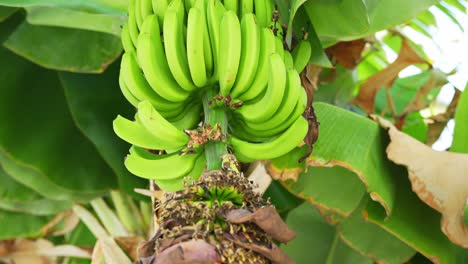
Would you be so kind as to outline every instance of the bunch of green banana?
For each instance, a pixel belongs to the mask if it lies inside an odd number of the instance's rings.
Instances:
[[[123,95],[138,110],[133,121],[120,116],[114,121],[114,130],[119,137],[133,145],[125,162],[129,171],[138,176],[155,180],[162,189],[169,191],[182,189],[184,177],[189,176],[196,180],[205,168],[206,158],[203,146],[187,151],[187,144],[191,138],[183,131],[195,128],[202,124],[202,97],[208,88],[218,87],[220,96],[242,102],[243,106],[237,109],[226,108],[229,118],[228,142],[241,162],[259,159],[270,159],[283,155],[298,145],[304,138],[308,129],[307,121],[302,117],[307,101],[298,72],[303,71],[311,51],[302,43],[291,53],[283,47],[282,28],[274,29],[272,0],[129,0],[128,21],[122,28],[122,42],[125,52],[122,57],[119,83]]]

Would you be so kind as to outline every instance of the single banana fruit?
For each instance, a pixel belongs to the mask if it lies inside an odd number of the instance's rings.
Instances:
[[[131,121],[119,115],[113,122],[113,130],[120,138],[133,145],[144,148],[158,150],[172,149],[179,148],[181,144],[174,142],[172,142],[159,136],[156,136],[139,123],[134,121]]]
[[[139,102],[139,101],[128,89],[123,79],[122,74],[120,74],[119,77],[119,84],[122,93],[129,103],[133,105],[136,108]]]
[[[233,11],[237,16],[238,6],[238,0],[224,0],[224,7],[225,7],[227,11]]]
[[[169,5],[164,17],[163,29],[164,41],[164,47],[169,67],[174,78],[183,89],[190,92],[196,89],[196,88],[192,82],[188,63],[184,37],[184,32],[183,15],[183,4],[182,0],[173,0]]]
[[[153,12],[156,16],[157,14],[159,24],[162,25],[163,23],[164,16],[165,12],[166,11],[169,4],[170,0],[152,0],[152,4]]]
[[[279,107],[283,97],[286,85],[286,81],[287,75],[285,66],[279,54],[275,53],[270,56],[269,63],[269,78],[267,90],[262,99],[256,103],[244,105],[236,111],[248,122],[255,123],[264,122],[273,116]]]
[[[232,87],[231,96],[232,98],[236,98],[250,88],[250,86],[256,76],[257,68],[259,62],[260,46],[261,46],[260,31],[255,21],[255,15],[251,14],[245,14],[241,20],[241,55],[239,67],[236,81],[233,88]]]
[[[152,4],[152,0],[141,0],[140,8],[140,12],[142,17],[142,26],[144,22],[144,21],[146,18],[148,16],[153,14]]]
[[[157,180],[171,180],[181,178],[185,176],[191,172],[200,153],[192,154],[180,155],[176,152],[171,154],[158,155],[157,159],[146,159],[136,155],[129,154],[126,158],[125,165],[128,170],[135,175],[143,178]]]
[[[272,31],[268,28],[262,28],[261,33],[261,40],[260,53],[258,61],[258,65],[254,80],[251,84],[247,91],[240,95],[238,98],[234,97],[233,98],[241,100],[245,102],[252,100],[260,95],[265,89],[267,85],[269,76],[269,61],[270,55],[275,52],[275,37]]]
[[[135,13],[135,7],[134,5],[136,0],[130,0],[129,3],[128,12],[129,15],[127,25],[128,23],[128,31],[130,35],[134,48],[135,46],[136,48],[139,31],[136,20]]]
[[[214,61],[212,50],[212,45],[210,39],[209,27],[207,19],[207,1],[203,0],[196,0],[194,7],[198,8],[201,12],[203,18],[203,22],[205,29],[204,28],[203,43],[203,51],[207,76],[212,76],[214,68]]]
[[[134,52],[128,52],[123,54],[121,64],[121,74],[123,75],[123,79],[128,89],[139,101],[148,100],[159,110],[167,111],[176,109],[182,106],[184,103],[176,103],[170,102],[166,100],[156,93],[147,82],[143,74],[140,69],[135,56]]]
[[[180,87],[172,76],[164,51],[161,38],[160,37],[160,29],[157,17],[154,15],[150,15],[144,21],[141,32],[138,39],[137,54],[139,63],[149,84],[153,90],[163,98],[171,102],[181,102],[187,99],[189,95],[189,93]]]
[[[188,129],[192,129],[196,127],[197,127],[201,120],[202,105],[199,103],[190,103],[184,110],[180,115],[169,120],[174,126],[180,130]]]
[[[226,11],[223,17],[220,25],[219,46],[219,53],[217,66],[219,70],[218,73],[220,90],[220,94],[224,96],[228,95],[236,79],[241,53],[241,30],[239,21],[235,12],[233,11]]]
[[[301,40],[293,50],[292,55],[294,63],[294,68],[300,73],[303,71],[308,64],[312,53],[311,46],[310,42],[306,40]]]
[[[283,40],[281,36],[275,36],[275,52],[279,54],[282,59],[284,59],[284,51]]]
[[[254,0],[254,4],[255,12],[257,18],[257,22],[260,26],[261,27],[267,27],[269,26],[272,19],[273,5],[273,3],[269,0]]]
[[[187,51],[188,63],[192,80],[194,84],[198,87],[204,87],[207,83],[207,71],[205,63],[204,46],[204,37],[206,28],[204,18],[202,12],[197,8],[191,8],[188,13],[187,30]]]
[[[295,70],[294,65],[294,61],[291,54],[288,50],[285,50],[284,53],[284,60],[283,58],[286,68],[289,70],[294,68]]]
[[[206,166],[206,156],[202,153],[196,160],[193,169],[188,174],[181,177],[170,180],[155,180],[155,183],[162,189],[166,191],[173,192],[181,190],[184,188],[184,180],[188,180],[187,176],[188,177],[189,177],[193,180],[197,181],[204,171]]]
[[[128,23],[124,24],[126,25],[123,25],[121,33],[121,40],[123,48],[125,52],[135,51],[135,47],[134,46],[129,32]]]
[[[239,158],[239,161],[243,162],[245,157],[249,160],[266,160],[275,158],[285,154],[295,148],[305,137],[308,131],[308,123],[301,115],[284,133],[270,141],[259,143],[252,143],[241,140],[235,137],[230,137],[230,143],[234,150],[235,155]]]
[[[211,45],[213,57],[214,66],[214,70],[213,75],[216,80],[218,76],[218,56],[220,48],[219,47],[219,33],[220,35],[219,27],[222,18],[225,11],[224,7],[219,0],[207,0],[207,11],[206,11],[208,26]]]
[[[135,18],[138,29],[141,29],[141,27],[143,23],[143,17],[141,13],[141,2],[144,0],[134,0],[134,10]]]
[[[165,141],[174,143],[172,148],[177,148],[185,146],[189,140],[189,136],[182,131],[177,128],[164,118],[153,106],[149,101],[143,101],[138,104],[138,109],[137,114],[138,118],[141,123],[153,136],[158,137]]]
[[[254,1],[252,0],[241,0],[240,7],[240,13],[241,17],[242,17],[247,14],[253,13],[254,3]]]

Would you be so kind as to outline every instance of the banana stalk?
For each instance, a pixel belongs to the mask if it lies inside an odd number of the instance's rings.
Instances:
[[[211,125],[213,128],[219,125],[224,136],[227,134],[227,128],[228,124],[225,107],[219,107],[215,106],[211,107],[209,103],[217,93],[217,87],[212,87],[207,90],[203,97],[204,123],[207,125]],[[223,155],[228,153],[227,146],[225,142],[221,141],[213,141],[207,143],[205,147],[205,152],[207,159],[207,170],[216,170],[222,168],[221,159]]]

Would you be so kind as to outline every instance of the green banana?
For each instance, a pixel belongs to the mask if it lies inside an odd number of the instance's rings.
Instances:
[[[308,131],[308,122],[300,115],[294,122],[285,132],[270,141],[259,143],[253,143],[241,140],[235,137],[230,137],[230,143],[234,150],[234,154],[239,157],[256,160],[266,160],[278,157],[290,151],[302,142]],[[242,162],[244,160],[238,159]]]
[[[188,105],[180,115],[169,120],[174,126],[180,130],[187,129],[192,129],[196,127],[197,127],[201,120],[201,117],[202,107],[201,103],[197,102],[198,103],[192,103]]]
[[[239,21],[235,12],[233,11],[226,11],[221,21],[220,25],[218,62],[217,66],[219,70],[218,73],[220,90],[220,94],[224,96],[228,95],[231,89],[234,84],[239,66],[239,62],[241,54],[241,30]]]
[[[139,102],[139,101],[128,89],[123,79],[123,77],[121,73],[119,76],[119,84],[122,93],[127,100],[131,104],[136,108]]]
[[[174,78],[183,89],[190,92],[196,89],[195,85],[192,82],[188,63],[184,37],[185,36],[184,32],[183,15],[183,4],[182,0],[173,0],[169,5],[164,16],[163,30],[164,42],[164,46],[169,67]]]
[[[126,158],[125,165],[128,170],[135,175],[143,178],[157,180],[171,180],[181,178],[191,172],[200,153],[192,154],[180,155],[176,153],[160,155],[157,159],[146,159],[136,155],[129,154]]]
[[[113,122],[113,129],[116,134],[122,139],[134,145],[139,147],[157,150],[173,149],[180,147],[179,143],[172,142],[160,136],[154,134],[147,130],[147,129],[137,122],[128,120],[123,117],[119,115]]]
[[[252,100],[261,94],[265,89],[267,85],[269,76],[269,61],[270,55],[275,52],[275,37],[272,32],[269,28],[262,28],[261,35],[260,53],[258,61],[257,71],[256,71],[254,80],[251,84],[247,91],[242,94],[237,98],[233,97],[233,98],[242,100],[244,102]]]
[[[184,0],[186,13],[189,13],[189,10],[193,7],[194,7],[196,0]]]
[[[294,63],[294,68],[300,73],[303,71],[308,64],[311,56],[312,51],[310,42],[306,40],[301,40],[293,50],[292,55]]]
[[[128,31],[129,33],[134,46],[136,47],[139,31],[136,20],[135,13],[135,9],[134,2],[137,0],[130,0],[128,9],[129,15],[127,25],[128,23]]]
[[[247,122],[258,123],[263,122],[271,118],[280,106],[284,93],[286,85],[286,78],[287,76],[285,66],[282,59],[278,53],[275,53],[270,56],[269,63],[269,78],[267,91],[261,100],[253,104],[247,104],[236,110]]]
[[[196,0],[194,7],[198,8],[201,12],[205,29],[204,28],[203,43],[203,51],[207,75],[211,77],[213,73],[214,65],[214,61],[210,39],[210,37],[207,18],[206,11],[207,13],[207,1],[203,0]]]
[[[273,5],[271,1],[269,0],[254,0],[254,6],[255,12],[257,19],[257,23],[262,27],[267,27],[269,26],[272,19]]]
[[[286,68],[289,69],[287,70],[295,68],[294,67],[294,61],[291,54],[288,50],[285,50],[284,53],[284,60],[283,58]]]
[[[121,74],[123,75],[123,79],[128,89],[139,101],[148,100],[159,110],[167,111],[176,109],[182,106],[184,103],[175,103],[167,101],[156,93],[147,82],[137,63],[134,52],[128,52],[122,55],[121,70]]]
[[[275,39],[275,52],[279,54],[282,59],[284,59],[284,51],[283,40],[281,36],[276,36]]]
[[[305,91],[301,85],[301,81],[299,75],[295,69],[289,69],[287,75],[287,83],[285,92],[280,106],[273,116],[265,122],[259,123],[252,123],[246,122],[247,125],[253,129],[258,130],[268,130],[273,129],[283,123],[294,111],[296,105],[299,100],[299,96],[306,96]]]
[[[121,40],[124,51],[128,52],[133,51],[135,51],[135,48],[133,43],[129,32],[128,23],[124,24],[126,25],[123,25],[121,33]]]
[[[137,53],[138,61],[151,88],[159,95],[163,98],[171,102],[181,102],[187,99],[189,95],[189,93],[180,87],[172,76],[164,51],[160,35],[160,29],[157,17],[154,15],[150,15],[144,21],[141,32],[138,39]]]
[[[164,118],[153,106],[149,101],[143,101],[138,104],[138,109],[137,114],[138,118],[141,123],[153,136],[161,138],[161,142],[162,141],[172,142],[173,146],[172,148],[177,148],[185,146],[189,140],[189,136],[182,131],[177,128]]]
[[[224,6],[228,11],[233,11],[237,16],[238,8],[238,0],[224,0],[223,2]]]
[[[237,77],[236,81],[232,90],[230,94],[232,98],[236,98],[250,88],[250,86],[254,79],[256,75],[259,58],[260,48],[261,43],[260,36],[260,31],[255,21],[255,15],[251,14],[245,14],[241,20],[241,55]]]
[[[225,11],[224,7],[219,0],[208,0],[206,13],[210,39],[212,51],[214,66],[214,70],[213,75],[216,80],[218,73],[218,56],[220,48],[219,47],[219,26],[222,18]]]
[[[138,156],[145,159],[160,159],[162,155],[156,154],[153,153],[141,147],[140,147],[133,145],[132,145],[129,150],[129,153],[132,155]]]
[[[247,14],[253,13],[254,4],[253,0],[241,0],[240,7],[240,15],[241,17]]]
[[[156,16],[157,14],[159,24],[162,25],[165,12],[166,11],[169,4],[170,0],[152,0],[152,4],[153,12]]]
[[[282,133],[288,128],[289,128],[296,119],[303,114],[306,107],[307,102],[307,98],[305,95],[305,91],[302,91],[303,95],[300,96],[295,107],[293,112],[288,116],[284,122],[273,128],[269,129],[254,129],[240,119],[236,120],[234,123],[235,129],[245,132],[244,134],[246,134],[257,137],[255,139],[267,139],[271,137],[277,136],[277,135]]]
[[[204,171],[206,167],[206,161],[207,163],[206,156],[204,153],[198,157],[192,170],[187,176],[190,176],[193,180],[197,181]]]
[[[141,13],[141,2],[144,0],[134,0],[134,10],[135,18],[138,29],[141,29],[141,27],[143,23],[143,17]]]
[[[142,26],[144,22],[144,21],[146,18],[148,16],[153,14],[152,4],[152,0],[141,0],[140,9],[141,14],[142,18]]]
[[[207,83],[207,71],[205,63],[204,46],[204,37],[206,28],[204,18],[202,12],[197,8],[191,8],[188,13],[187,30],[187,51],[188,63],[190,71],[191,76],[194,84],[198,87],[204,87]]]

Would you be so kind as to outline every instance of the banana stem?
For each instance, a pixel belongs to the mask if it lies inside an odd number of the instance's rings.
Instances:
[[[213,128],[219,125],[223,134],[223,135],[227,135],[227,125],[228,125],[226,113],[224,107],[218,107],[216,106],[210,107],[209,102],[217,93],[216,85],[215,87],[208,88],[203,97],[204,121],[205,125],[211,125]],[[205,151],[207,159],[207,170],[216,170],[222,168],[221,163],[221,157],[228,152],[226,143],[222,141],[210,141],[205,146]]]

